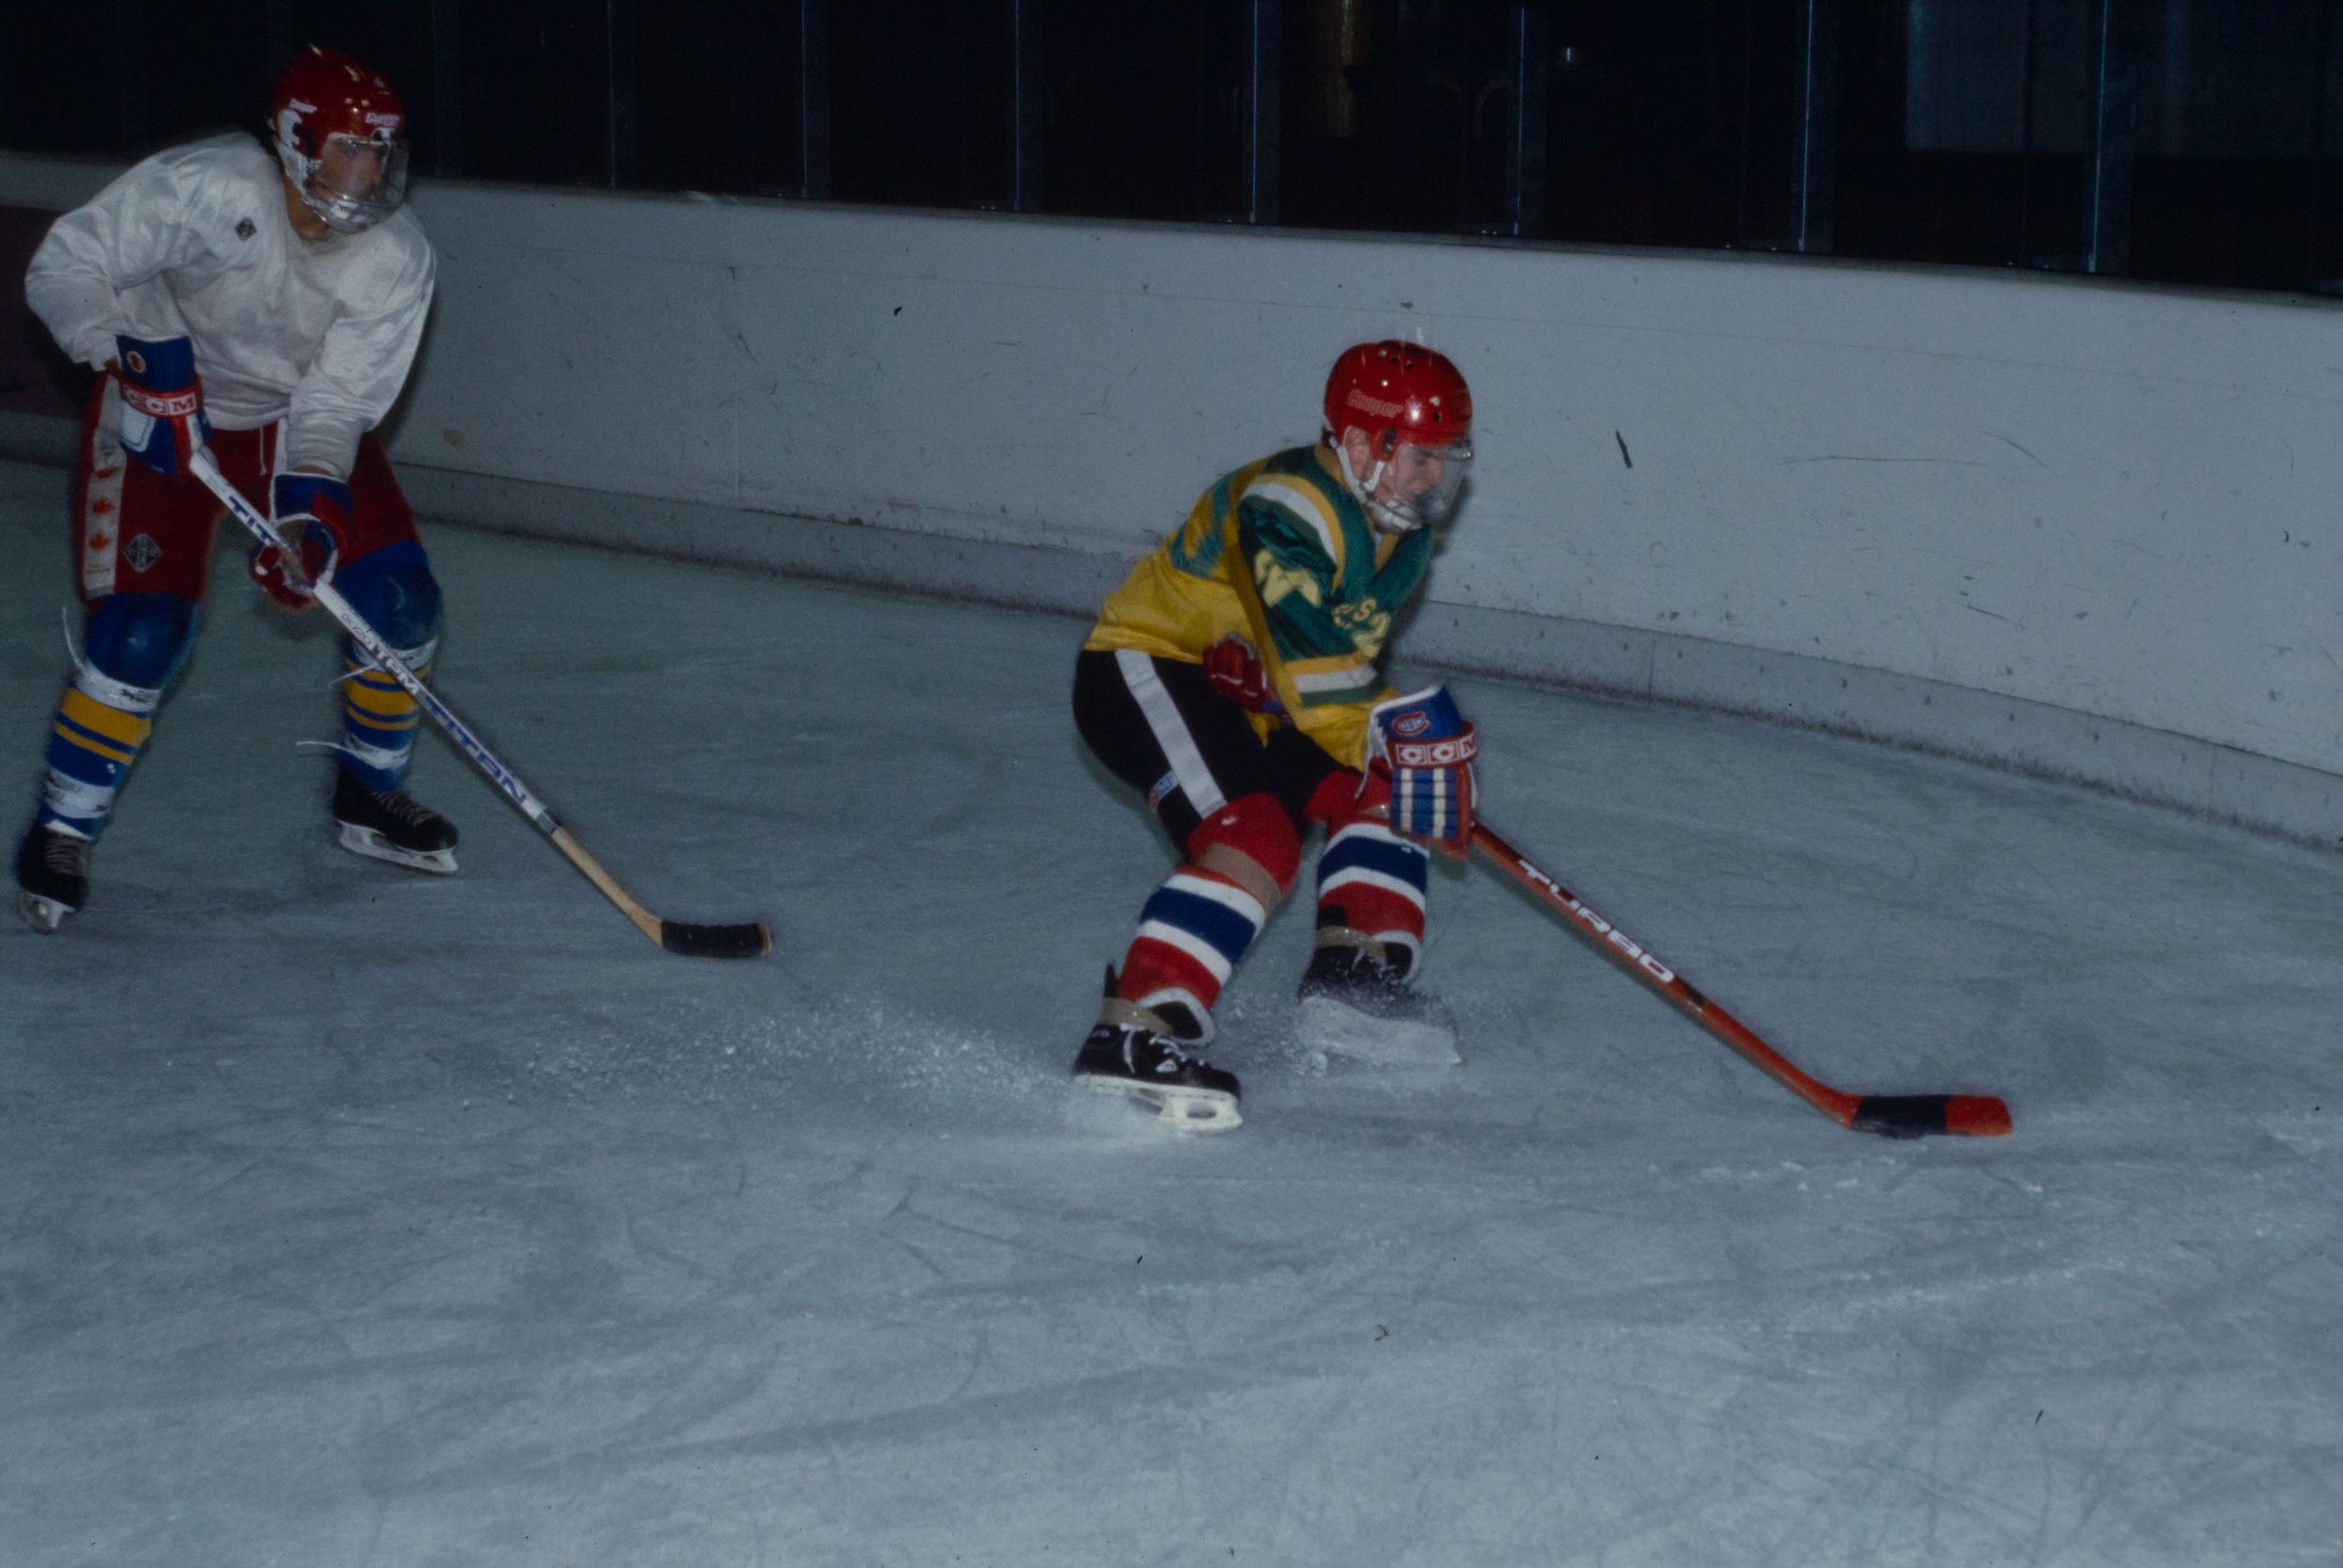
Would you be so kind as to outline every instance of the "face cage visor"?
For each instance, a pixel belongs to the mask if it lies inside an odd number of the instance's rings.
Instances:
[[[1388,499],[1370,499],[1366,504],[1370,514],[1391,530],[1403,532],[1443,523],[1454,514],[1473,454],[1469,441],[1461,439],[1437,448],[1402,441],[1391,457],[1379,464],[1380,481],[1369,486],[1369,497],[1388,489]]]
[[[321,157],[306,158],[287,142],[278,142],[281,161],[306,204],[334,231],[344,233],[358,233],[380,223],[400,205],[404,199],[409,151],[404,141],[337,133],[327,138]]]

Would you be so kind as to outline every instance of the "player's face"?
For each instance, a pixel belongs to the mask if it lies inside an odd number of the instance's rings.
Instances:
[[[1370,515],[1386,530],[1404,530],[1445,522],[1454,511],[1471,455],[1470,446],[1461,441],[1447,445],[1430,446],[1400,441],[1377,470],[1368,499]],[[1355,473],[1358,458],[1368,451],[1364,432],[1353,431],[1349,434],[1359,439],[1360,452],[1351,455]]]
[[[299,194],[305,205],[333,231],[356,233],[382,220],[400,203],[404,194],[407,155],[405,144],[395,139],[337,133],[326,136],[315,159],[302,171]],[[296,215],[296,228],[304,227]]]
[[[314,182],[321,195],[371,200],[384,184],[394,148],[393,143],[360,139],[345,134],[336,134],[325,139]]]
[[[1375,499],[1391,501],[1441,489],[1445,481],[1447,454],[1443,451],[1422,447],[1410,442],[1401,442],[1386,467]]]

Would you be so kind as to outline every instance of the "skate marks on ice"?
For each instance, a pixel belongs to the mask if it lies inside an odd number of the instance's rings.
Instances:
[[[532,1033],[522,1067],[527,1075],[584,1103],[728,1105],[785,1120],[793,1106],[825,1115],[858,1108],[875,1118],[966,1124],[971,1129],[1044,1129],[1054,1121],[1062,1079],[1022,1043],[959,1027],[890,997],[848,995],[801,1001],[781,998],[753,1010],[723,997],[668,996],[654,1009],[632,1000],[569,1008]]]

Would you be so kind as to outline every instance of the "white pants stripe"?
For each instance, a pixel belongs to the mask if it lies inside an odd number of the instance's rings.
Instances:
[[[1119,650],[1115,655],[1118,667],[1190,805],[1200,817],[1209,817],[1228,802],[1172,698],[1155,671],[1150,655],[1136,650]]]

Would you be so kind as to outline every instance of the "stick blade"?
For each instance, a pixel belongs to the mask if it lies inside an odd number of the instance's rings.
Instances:
[[[662,919],[660,923],[660,944],[668,951],[677,955],[729,959],[761,957],[770,952],[773,945],[770,931],[761,923],[699,924]]]
[[[1858,1102],[1848,1125],[1852,1129],[1894,1138],[1915,1138],[1930,1135],[1989,1137],[2008,1135],[2013,1124],[2007,1104],[1997,1098],[1970,1096],[1865,1096]]]

